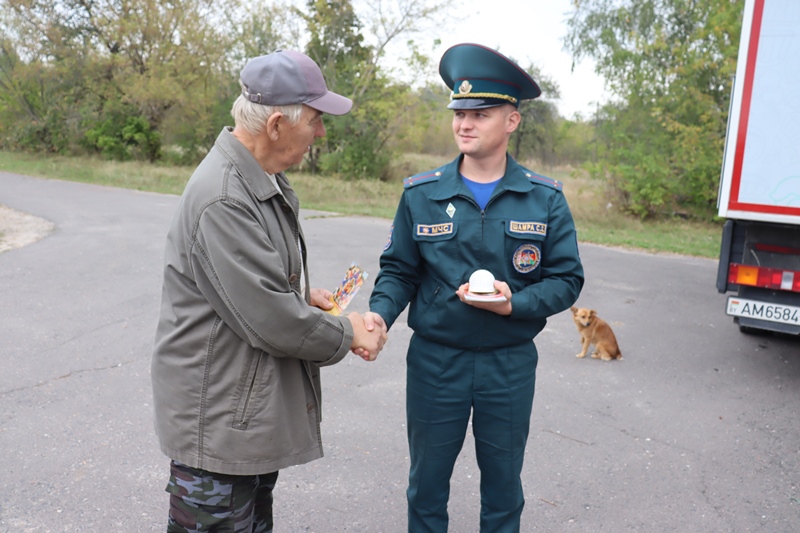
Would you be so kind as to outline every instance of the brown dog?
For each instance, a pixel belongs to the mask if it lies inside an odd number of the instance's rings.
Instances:
[[[613,359],[622,359],[622,354],[620,350],[615,336],[611,328],[605,321],[598,317],[595,310],[584,308],[577,308],[572,305],[571,309],[574,321],[581,336],[582,344],[582,351],[575,356],[579,358],[584,358],[591,344],[595,345],[595,350],[590,357],[595,358],[599,358],[605,361],[609,361]]]

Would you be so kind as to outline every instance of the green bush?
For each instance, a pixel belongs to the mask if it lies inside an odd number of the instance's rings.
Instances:
[[[148,120],[141,116],[126,116],[121,113],[112,113],[104,120],[97,123],[85,132],[85,138],[89,147],[106,158],[120,161],[135,160],[145,160],[153,162],[159,159],[161,148],[160,134],[152,129]]]
[[[374,137],[359,137],[352,140],[335,152],[323,154],[320,158],[319,170],[324,174],[337,175],[347,180],[366,179],[378,179],[385,180],[389,173],[389,166],[392,156],[389,151],[377,149]]]

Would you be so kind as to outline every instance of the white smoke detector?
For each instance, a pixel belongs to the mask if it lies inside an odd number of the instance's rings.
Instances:
[[[495,279],[493,275],[489,270],[479,269],[472,274],[469,279],[469,292],[477,294],[491,294],[495,292],[494,283]]]

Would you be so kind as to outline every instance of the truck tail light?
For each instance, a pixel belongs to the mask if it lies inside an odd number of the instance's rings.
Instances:
[[[728,283],[742,285],[757,287],[775,290],[782,290],[796,292],[800,292],[800,272],[794,271],[731,263],[729,267],[728,278]]]

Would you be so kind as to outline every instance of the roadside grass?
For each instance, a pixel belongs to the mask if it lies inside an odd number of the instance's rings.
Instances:
[[[718,258],[723,223],[712,223],[685,219],[676,217],[646,221],[624,214],[613,208],[603,196],[601,183],[590,179],[579,172],[563,169],[552,172],[551,177],[564,181],[564,191],[574,217],[580,241],[639,250],[655,253],[668,253],[710,258]]]
[[[0,170],[24,175],[132,189],[162,193],[181,194],[193,169],[188,167],[182,167],[153,164],[141,162],[120,162],[80,156],[73,157],[0,151]]]
[[[582,172],[567,168],[540,169],[534,164],[526,165],[564,183],[564,191],[575,219],[579,241],[656,253],[667,253],[712,258],[718,257],[722,224],[704,223],[680,219],[641,221],[618,212],[603,199],[601,183],[590,180]],[[0,170],[19,174],[179,195],[195,167],[182,167],[134,162],[116,162],[87,157],[72,157],[0,151]],[[289,171],[289,179],[300,197],[303,208],[352,215],[371,216],[392,219],[402,190],[402,178],[433,168],[448,161],[447,157],[441,158],[411,154],[396,162],[391,171],[392,181],[366,180],[348,180]]]

